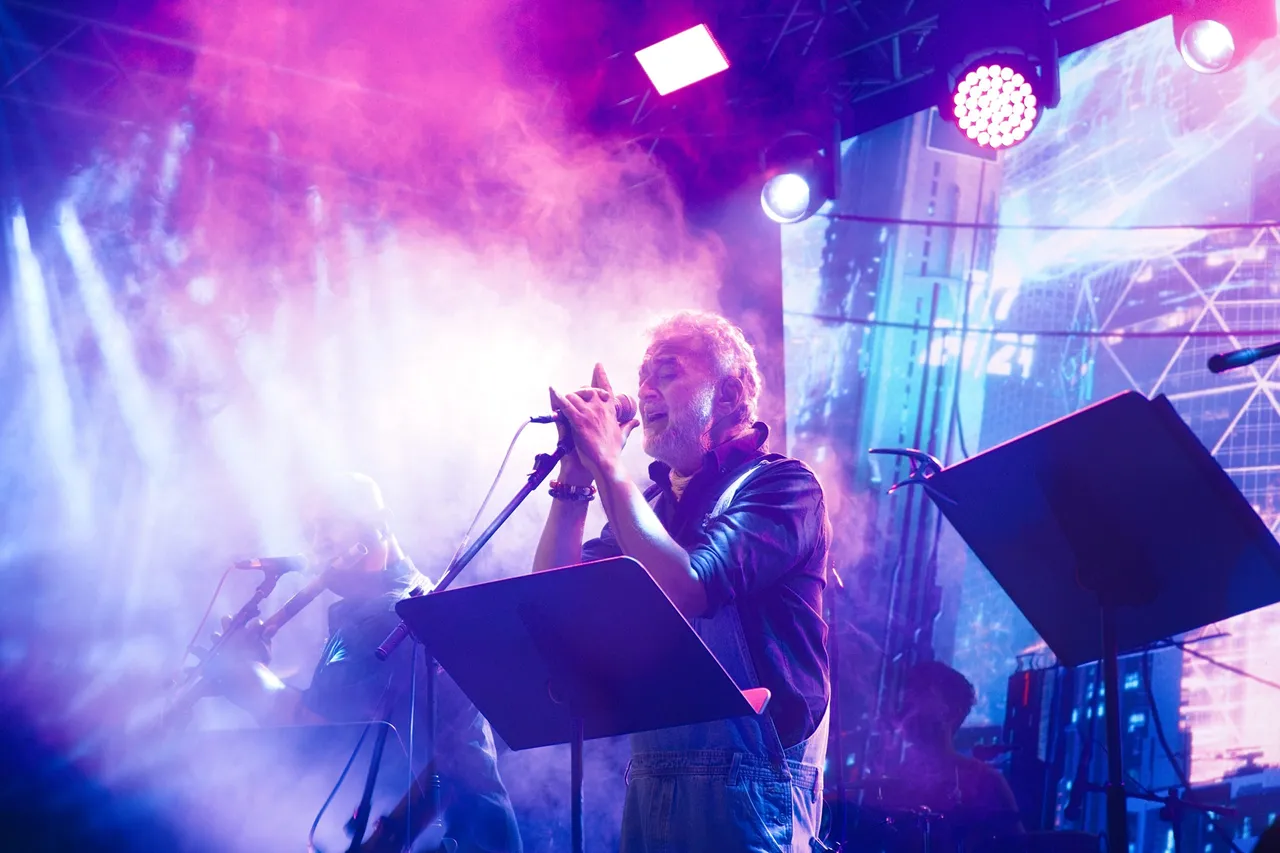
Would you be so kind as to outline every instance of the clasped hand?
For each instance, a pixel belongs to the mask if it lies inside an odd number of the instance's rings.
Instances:
[[[632,430],[640,423],[634,419],[625,424],[619,424],[611,386],[602,365],[596,364],[590,386],[561,395],[553,388],[549,390],[553,410],[562,413],[572,437],[573,450],[565,455],[561,464],[561,480],[574,485],[584,485],[609,478],[617,467],[623,447]],[[560,423],[561,437],[565,438],[565,423]]]

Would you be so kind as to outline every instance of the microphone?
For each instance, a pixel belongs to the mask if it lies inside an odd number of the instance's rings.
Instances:
[[[638,403],[634,397],[624,394],[616,394],[611,401],[615,407],[618,423],[623,424],[628,423],[636,417],[639,409]],[[558,412],[550,415],[536,416],[530,418],[530,422],[539,424],[558,423],[562,421],[562,414]]]
[[[237,561],[233,564],[236,569],[247,570],[259,569],[265,572],[271,572],[282,574],[294,571],[300,571],[306,569],[309,563],[306,557],[298,555],[256,558]]]
[[[1278,342],[1255,348],[1245,348],[1229,352],[1214,355],[1208,359],[1207,367],[1213,373],[1220,373],[1228,370],[1250,365],[1260,360],[1274,356],[1280,355],[1280,342]]]

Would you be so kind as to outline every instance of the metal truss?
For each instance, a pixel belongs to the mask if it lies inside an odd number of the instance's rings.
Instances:
[[[721,0],[710,22],[734,66],[713,85],[702,84],[665,98],[655,95],[630,52],[616,45],[600,50],[605,82],[590,122],[596,129],[657,143],[676,139],[682,147],[752,145],[780,128],[811,126],[836,119],[845,138],[926,109],[938,102],[942,71],[938,57],[947,35],[939,30],[940,15],[948,5],[966,0]],[[341,92],[344,96],[410,102],[405,95],[379,90],[375,81],[335,80],[276,64],[266,59],[210,50],[177,33],[163,33],[69,12],[54,0],[2,0],[0,102],[23,105],[32,118],[40,113],[108,122],[138,122],[139,104],[153,108],[158,118],[180,106],[198,113],[208,139],[222,109],[245,109],[254,92],[235,89],[245,74],[273,76]],[[1168,14],[1176,0],[1045,0],[1061,54],[1066,55]],[[225,66],[228,74],[191,76],[197,61]],[[260,153],[277,156],[290,146],[266,138],[256,141]],[[218,91],[199,91],[200,81],[217,79]]]
[[[734,65],[725,93],[736,114],[773,114],[783,123],[818,107],[839,119],[844,138],[887,124],[935,105],[942,93],[944,68],[940,67],[948,34],[939,30],[941,13],[956,0],[747,0],[722,4],[716,33]],[[1045,0],[1060,56],[1070,54],[1171,14],[1175,0]],[[642,82],[614,102],[619,114],[615,119],[630,126],[639,135],[715,133],[697,114],[704,104],[691,97],[685,105],[666,106]],[[615,62],[631,61],[628,54],[613,57]]]
[[[140,127],[185,119],[200,127],[202,143],[221,150],[296,166],[354,174],[331,163],[308,162],[291,154],[290,134],[306,132],[265,121],[263,133],[246,137],[243,122],[231,121],[236,113],[251,109],[259,116],[271,116],[278,106],[263,100],[272,96],[272,81],[280,81],[282,91],[295,91],[299,86],[325,91],[321,102],[330,102],[333,97],[380,100],[392,105],[413,106],[412,99],[356,81],[325,77],[257,57],[210,49],[179,33],[145,29],[66,10],[55,0],[0,0],[0,98],[6,121],[0,132],[21,144],[50,147],[78,137],[89,138],[118,127]],[[198,62],[206,73],[193,75]],[[403,183],[409,192],[420,189]],[[397,183],[379,178],[378,183]]]

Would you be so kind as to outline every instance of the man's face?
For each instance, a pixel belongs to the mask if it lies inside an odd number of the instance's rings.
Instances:
[[[711,430],[717,378],[708,358],[690,341],[677,339],[655,343],[647,352],[639,373],[639,393],[645,453],[669,465],[678,472],[688,474],[697,470],[705,453],[711,449]]]
[[[360,597],[377,594],[378,574],[385,564],[386,555],[378,540],[377,531],[367,523],[342,517],[338,513],[317,513],[308,524],[308,556],[313,566],[320,571],[329,570],[328,588],[341,597]],[[349,552],[358,543],[364,544],[369,553],[362,558],[348,557]],[[329,568],[336,560],[340,565],[340,571]]]
[[[320,512],[308,522],[306,531],[308,542],[308,556],[318,568],[324,568],[333,560],[343,555],[357,543],[369,538],[370,532],[365,525],[331,512]]]
[[[956,711],[937,690],[917,686],[904,697],[903,726],[909,737],[918,742],[928,742],[951,736],[961,723],[956,718]]]

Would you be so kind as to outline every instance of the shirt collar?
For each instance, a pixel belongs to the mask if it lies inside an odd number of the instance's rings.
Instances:
[[[734,439],[722,443],[708,452],[704,457],[702,466],[694,476],[699,476],[709,471],[722,471],[768,449],[769,427],[763,422],[757,421],[752,425],[751,429]],[[649,467],[650,480],[666,489],[670,486],[670,465],[656,460]]]

